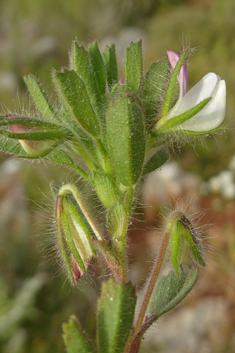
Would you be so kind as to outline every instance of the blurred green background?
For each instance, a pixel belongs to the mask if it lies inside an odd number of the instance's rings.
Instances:
[[[38,77],[53,100],[51,71],[67,65],[67,56],[72,40],[87,44],[95,39],[99,40],[101,49],[110,42],[116,43],[120,72],[123,72],[124,49],[130,41],[142,38],[146,71],[152,62],[166,57],[166,50],[180,51],[186,44],[196,49],[189,63],[189,88],[208,72],[213,71],[227,81],[227,111],[226,120],[227,132],[206,138],[190,141],[183,146],[179,145],[172,157],[176,162],[167,170],[168,184],[159,191],[154,184],[155,179],[143,185],[144,198],[152,207],[139,206],[137,220],[132,226],[129,246],[133,281],[140,286],[147,274],[155,255],[160,234],[151,227],[162,224],[162,216],[157,215],[161,203],[168,208],[178,198],[195,213],[202,208],[207,210],[200,215],[199,226],[204,223],[213,224],[206,229],[207,239],[208,265],[202,273],[197,287],[182,306],[167,317],[164,330],[164,322],[160,325],[163,331],[153,330],[154,334],[148,334],[141,352],[205,352],[222,353],[235,351],[235,196],[234,172],[235,164],[234,112],[235,108],[235,4],[234,0],[88,0],[0,0],[0,99],[2,112],[12,111],[19,113],[30,106],[29,98],[21,76],[31,73]],[[89,274],[80,283],[78,289],[71,289],[56,259],[53,225],[53,195],[49,184],[61,185],[65,181],[76,181],[72,173],[52,165],[46,166],[37,162],[29,164],[24,161],[15,161],[9,156],[0,153],[0,353],[38,353],[65,352],[61,336],[61,323],[68,320],[70,314],[77,314],[90,333],[94,335],[94,311],[100,287],[100,278],[105,279],[107,272],[103,264],[91,264]],[[80,183],[83,193],[88,197],[93,198],[86,186]],[[181,343],[178,336],[187,337]],[[142,221],[147,221],[147,230]],[[181,329],[176,336],[176,327]],[[178,323],[174,326],[175,318]],[[196,201],[192,202],[196,194]]]

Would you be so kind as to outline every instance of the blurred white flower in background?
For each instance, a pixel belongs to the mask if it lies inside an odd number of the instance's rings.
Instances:
[[[230,161],[228,167],[228,169],[221,172],[217,175],[210,178],[207,183],[203,183],[201,187],[202,192],[205,193],[211,193],[220,195],[223,199],[228,200],[234,200],[235,198],[235,156],[233,156]]]

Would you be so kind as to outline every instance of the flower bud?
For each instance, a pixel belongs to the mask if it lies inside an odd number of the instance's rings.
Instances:
[[[171,249],[171,258],[173,266],[178,275],[184,265],[193,266],[197,265],[205,266],[205,261],[203,257],[202,248],[201,242],[192,224],[189,220],[183,213],[179,211],[174,211],[171,215],[168,221],[167,229],[170,233]]]
[[[89,229],[82,217],[81,217],[73,203],[69,200],[68,196],[58,195],[56,202],[55,214],[58,239],[58,245],[62,259],[64,263],[71,282],[74,286],[78,282],[80,278],[86,271],[89,263],[91,259],[95,254],[94,250],[90,243],[91,234]]]
[[[59,144],[72,137],[71,133],[70,131],[52,123],[26,117],[22,117],[12,114],[8,114],[1,117],[0,122],[0,126],[4,128],[0,132],[2,134],[7,137],[18,140],[24,150],[28,155],[32,157],[36,157],[43,156],[51,151],[55,147]],[[6,126],[11,130],[5,129]]]
[[[48,151],[54,146],[55,146],[57,141],[53,140],[43,141],[20,140],[18,140],[22,147],[29,156],[36,157],[42,155]],[[10,125],[10,128],[13,133],[28,133],[32,132],[32,127],[29,125]],[[33,128],[33,132],[41,132],[40,128]]]

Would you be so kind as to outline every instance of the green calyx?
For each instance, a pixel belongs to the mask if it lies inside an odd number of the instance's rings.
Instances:
[[[201,242],[192,224],[186,216],[182,212],[176,211],[170,216],[168,221],[167,228],[170,232],[171,254],[171,258],[173,266],[177,274],[179,274],[179,272],[184,264],[190,267],[196,264],[203,266],[205,266],[205,261],[203,257],[203,252]]]
[[[89,262],[95,253],[89,241],[91,237],[90,230],[76,209],[67,196],[57,195],[55,218],[56,222],[58,239],[58,245],[62,259],[64,263],[70,280],[74,286],[80,278],[86,271]]]
[[[21,145],[23,149],[29,156],[34,157],[38,157],[47,155],[50,152],[57,146],[65,142],[69,141],[72,137],[72,133],[67,129],[65,129],[60,125],[49,122],[21,116],[18,116],[13,114],[9,114],[0,118],[0,133],[7,138],[18,140]]]
[[[181,132],[180,125],[187,121],[197,114],[199,112],[208,104],[211,99],[211,97],[205,99],[187,111],[170,119],[165,119],[163,118],[158,121],[154,127],[154,131],[158,131],[158,133],[166,133],[177,132]],[[190,134],[190,131],[187,133]]]

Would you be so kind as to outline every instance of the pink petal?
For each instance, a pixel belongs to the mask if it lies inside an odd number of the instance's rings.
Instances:
[[[180,98],[185,95],[187,88],[187,79],[188,75],[187,70],[187,65],[185,61],[184,61],[181,68],[178,76],[178,80],[180,88]],[[180,58],[180,55],[172,51],[167,51],[168,58],[171,65],[173,69],[174,69],[177,63]]]

